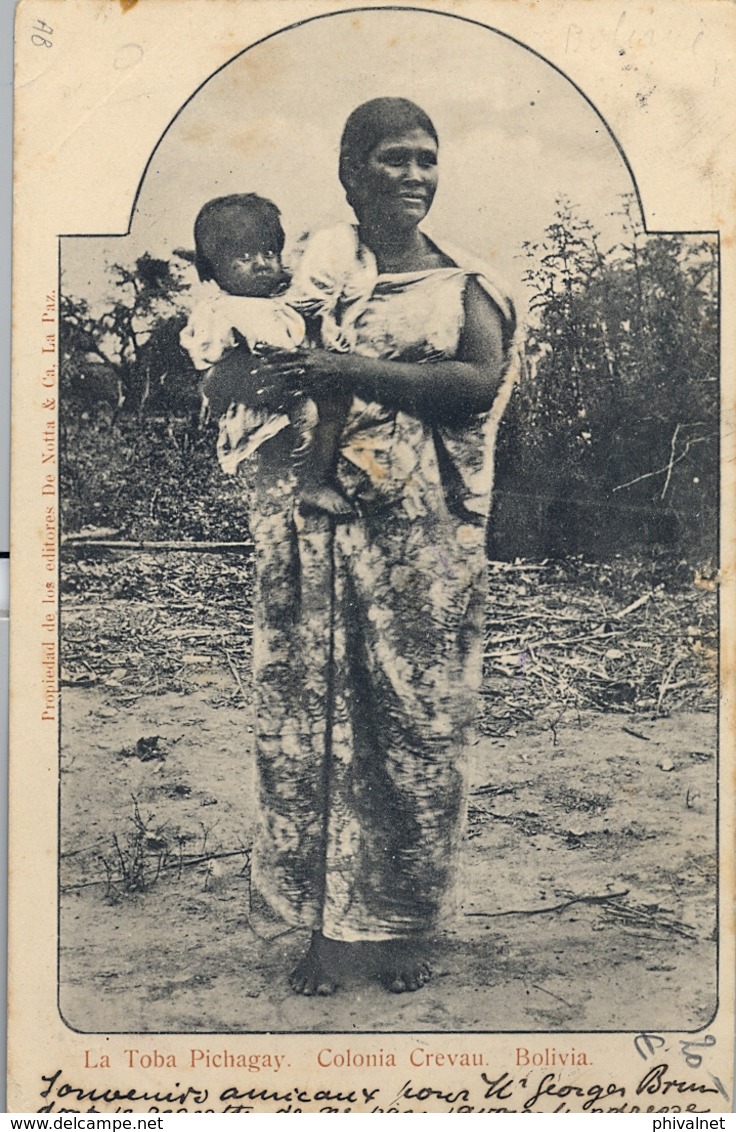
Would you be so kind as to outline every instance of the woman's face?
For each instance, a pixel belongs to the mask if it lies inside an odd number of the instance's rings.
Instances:
[[[402,134],[386,138],[377,144],[363,165],[355,171],[353,182],[353,195],[359,219],[379,221],[383,226],[413,227],[425,217],[432,203],[438,183],[438,147],[431,135],[418,128]]]

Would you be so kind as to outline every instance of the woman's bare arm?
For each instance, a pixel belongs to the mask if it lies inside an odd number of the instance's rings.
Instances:
[[[477,282],[471,278],[465,293],[465,323],[461,338],[458,359],[420,363],[392,361],[319,350],[282,353],[268,361],[275,374],[317,394],[322,386],[328,397],[330,388],[356,394],[365,400],[378,402],[422,417],[444,421],[468,416],[487,410],[492,404],[502,377],[504,356],[502,319],[499,311]]]

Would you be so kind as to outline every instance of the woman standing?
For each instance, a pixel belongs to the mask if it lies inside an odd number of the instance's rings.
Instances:
[[[343,350],[303,350],[256,363],[263,386],[278,382],[354,398],[341,440],[335,476],[356,510],[343,522],[300,511],[287,438],[282,434],[259,449],[248,472],[251,529],[256,548],[254,671],[257,706],[256,743],[261,818],[254,848],[253,881],[286,922],[312,929],[312,945],[291,976],[293,990],[307,995],[333,993],[341,959],[354,943],[375,944],[376,962],[386,987],[393,992],[418,990],[431,975],[425,945],[451,912],[466,801],[466,770],[481,676],[486,576],[484,528],[490,502],[494,433],[508,394],[507,366],[514,326],[512,303],[465,254],[435,244],[419,227],[433,202],[438,176],[438,136],[427,114],[406,99],[381,98],[357,108],[346,123],[341,145],[340,178],[358,222],[316,234],[307,247],[288,298],[308,315],[311,303],[333,296],[334,326],[322,325],[323,346],[337,333]],[[235,355],[221,364],[213,380],[228,385],[253,368],[254,358]]]

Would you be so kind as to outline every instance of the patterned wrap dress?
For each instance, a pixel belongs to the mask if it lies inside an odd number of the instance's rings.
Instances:
[[[289,924],[320,930],[334,940],[361,941],[417,937],[437,930],[453,910],[466,804],[467,769],[482,668],[486,574],[484,531],[491,496],[494,435],[511,388],[508,373],[493,408],[459,425],[431,425],[403,411],[355,399],[342,438],[337,475],[346,494],[356,502],[356,517],[340,524],[320,515],[301,515],[287,429],[260,446],[243,475],[255,548],[254,635],[255,738],[260,818],[253,851],[253,882],[275,912]],[[371,252],[359,244],[357,229],[346,224],[312,237],[288,300],[305,309],[329,287],[341,294],[334,318],[356,352],[374,358],[417,361],[456,357],[463,327],[465,290],[469,277],[477,278],[501,313],[508,347],[513,333],[513,308],[505,294],[455,252],[457,266],[395,275],[379,275]]]

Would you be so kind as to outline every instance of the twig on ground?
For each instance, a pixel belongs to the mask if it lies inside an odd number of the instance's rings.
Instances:
[[[498,787],[491,784],[484,784],[470,791],[471,795],[476,796],[482,795],[488,797],[497,797],[503,795],[512,795],[516,792],[514,788],[506,787]]]
[[[629,605],[624,609],[614,614],[614,619],[618,620],[622,619],[651,600],[654,595],[653,592],[648,592],[640,597]]]
[[[681,658],[675,657],[670,664],[659,687],[656,709],[658,715],[661,710],[663,701],[669,687],[671,679]]]
[[[550,564],[545,562],[537,563],[527,562],[515,563],[511,563],[495,560],[489,560],[489,567],[498,572],[528,571],[532,572],[539,571],[544,571],[551,568]]]
[[[241,696],[244,702],[248,703],[239,673],[234,663],[230,654],[227,650],[224,650],[225,656],[229,667],[235,679]]]
[[[496,912],[466,912],[465,917],[497,918],[514,915],[528,916],[552,913],[562,911],[577,904],[592,904],[596,905],[605,904],[628,895],[630,890],[626,889],[619,892],[608,894],[580,896],[556,905],[531,909],[515,909]]]
[[[565,999],[558,995],[536,984],[531,984],[532,988],[546,994],[567,1006],[568,1008],[572,1009],[573,1005]]]
[[[161,871],[167,871],[176,869],[179,874],[183,868],[194,867],[211,861],[240,856],[248,856],[251,851],[247,848],[189,857],[178,854],[175,859],[165,860],[161,863]],[[125,873],[117,877],[111,874],[105,879],[92,880],[61,886],[61,892],[69,892],[81,889],[125,880]],[[160,854],[145,854],[152,860],[160,858]],[[114,838],[117,847],[117,838]],[[102,859],[103,865],[107,863]]]
[[[613,905],[609,905],[605,910],[615,918],[622,920],[636,927],[642,927],[661,931],[663,930],[690,940],[696,940],[698,936],[696,931],[688,925],[681,922],[667,919],[641,908]]]
[[[641,740],[646,741],[651,741],[649,736],[644,735],[632,729],[625,726],[622,726],[621,730],[626,733]]]
[[[153,552],[186,551],[213,553],[248,550],[253,550],[253,542],[212,542],[188,540],[122,540],[100,539],[82,535],[70,534],[62,537],[61,543],[62,547],[85,549],[132,550]]]

